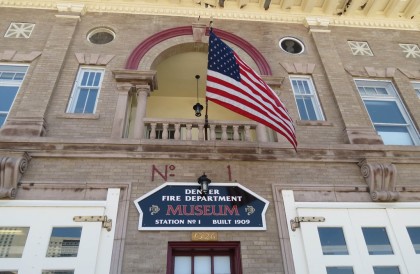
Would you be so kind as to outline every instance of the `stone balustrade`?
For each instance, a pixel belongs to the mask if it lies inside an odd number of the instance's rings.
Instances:
[[[145,134],[145,138],[153,140],[155,139],[170,140],[201,141],[205,141],[205,130],[204,119],[168,119],[148,118],[144,118]],[[212,141],[217,140],[226,141],[231,140],[235,141],[254,142],[258,141],[256,131],[257,123],[250,121],[221,121],[209,120],[207,132],[207,139]]]

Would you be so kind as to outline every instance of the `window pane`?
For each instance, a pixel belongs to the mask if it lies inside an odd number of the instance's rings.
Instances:
[[[327,274],[354,274],[353,269],[352,267],[327,267]]]
[[[82,86],[86,86],[87,85],[87,81],[89,76],[89,72],[85,72],[87,71],[83,72],[83,75],[81,83]]]
[[[47,252],[47,257],[77,257],[78,250],[79,246],[82,229],[81,227],[64,227],[58,228],[53,228]]]
[[[317,120],[317,116],[314,108],[314,104],[312,98],[308,97],[306,98],[305,99],[305,104],[307,111],[309,119],[310,120]]]
[[[0,111],[4,111],[6,112],[10,111],[10,109],[12,105],[18,91],[19,87],[13,86],[0,86]]]
[[[378,132],[378,133],[382,138],[384,142],[384,144],[389,145],[412,145],[414,144],[406,126],[375,126],[375,128]]]
[[[377,266],[372,268],[374,269],[374,274],[400,274],[399,268],[396,266],[383,266],[379,267]]]
[[[211,274],[211,257],[209,256],[195,256],[194,259],[194,274]]]
[[[98,85],[99,87],[99,82],[101,77],[101,73],[100,72],[96,72],[95,75],[95,79],[93,85],[97,87]]]
[[[344,235],[342,227],[318,227],[318,231],[320,239],[323,252],[324,255],[348,255],[348,252]]]
[[[371,119],[375,123],[386,123],[407,124],[399,109],[395,101],[376,101],[366,100],[365,103],[367,109]]]
[[[407,231],[409,235],[410,239],[412,243],[416,254],[420,254],[420,227],[407,227]]]
[[[191,274],[191,257],[189,256],[175,256],[174,267],[174,274]]]
[[[0,227],[0,258],[21,258],[27,238],[29,230],[29,227]]]
[[[376,88],[377,93],[381,95],[388,95],[388,93],[386,89],[384,88],[378,87],[380,88]]]
[[[296,97],[296,100],[300,116],[301,120],[310,120],[307,114],[305,106],[304,99],[300,97]]]
[[[231,274],[230,259],[230,257],[228,256],[214,256],[214,274]]]
[[[79,95],[77,101],[76,107],[75,108],[74,113],[84,113],[85,106],[87,97],[89,92],[89,89],[84,88],[80,90]]]
[[[44,270],[43,269],[42,274],[74,274],[74,270]]]
[[[367,228],[365,226],[362,230],[367,247],[370,255],[384,255],[393,254],[393,251],[389,241],[389,239],[387,235],[386,228],[382,227],[373,228],[371,227]]]
[[[93,113],[94,111],[95,104],[96,102],[96,98],[98,90],[94,89],[90,89],[87,100],[86,105],[84,112],[85,113]]]
[[[371,87],[365,87],[365,91],[367,95],[376,95],[375,89]]]
[[[15,73],[7,72],[2,72],[0,75],[0,80],[12,80],[14,77]]]

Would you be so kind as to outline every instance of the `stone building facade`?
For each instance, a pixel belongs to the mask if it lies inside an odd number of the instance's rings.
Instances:
[[[67,1],[0,2],[0,213],[0,272],[25,274],[44,273],[168,273],[296,274],[315,273],[420,273],[420,221],[413,217],[420,213],[420,153],[419,146],[420,96],[419,1],[287,1],[213,1],[172,3]],[[297,151],[280,135],[254,122],[210,104],[208,140],[204,139],[204,115],[195,117],[191,106],[198,100],[204,101],[208,31],[211,21],[214,32],[247,62],[279,96],[295,122],[298,144]],[[204,172],[211,181],[209,189],[238,187],[269,204],[261,214],[265,224],[258,227],[235,226],[216,224],[210,227],[157,226],[142,227],[141,221],[154,215],[151,207],[139,213],[137,201],[150,195],[159,195],[157,190],[175,186],[199,188],[198,179]],[[245,216],[253,210],[232,214],[232,223]],[[162,210],[165,198],[159,196],[155,206]],[[195,213],[196,220],[202,221],[203,212]],[[252,201],[237,206],[253,206]],[[200,82],[193,77],[201,74]]]

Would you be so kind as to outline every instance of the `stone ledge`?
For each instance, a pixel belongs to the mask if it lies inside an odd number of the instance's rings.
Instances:
[[[295,121],[296,125],[301,126],[334,126],[334,124],[330,122],[326,121],[318,120],[314,121],[304,120],[297,120]]]
[[[100,114],[93,114],[75,113],[64,113],[56,116],[56,118],[65,119],[86,119],[95,120],[100,118]]]

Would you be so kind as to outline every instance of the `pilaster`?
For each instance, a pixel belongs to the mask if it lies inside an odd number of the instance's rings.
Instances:
[[[53,26],[42,54],[32,72],[31,78],[27,79],[28,83],[26,90],[19,92],[24,92],[25,96],[19,105],[15,105],[5,124],[0,131],[0,135],[7,136],[45,136],[47,128],[45,120],[45,114],[53,92],[60,77],[63,64],[76,28],[80,19],[80,15],[83,14],[83,5],[78,5],[74,8],[72,4],[68,4],[65,8],[58,6],[59,11],[54,22],[51,22]]]
[[[345,126],[344,131],[344,140],[351,144],[383,144],[381,137],[377,134],[372,125],[366,112],[361,111],[362,106],[359,98],[353,88],[354,84],[349,78],[345,70],[340,57],[334,46],[334,42],[331,37],[330,31],[328,27],[329,22],[324,20],[308,19],[306,23],[312,36],[315,45],[320,56],[320,59],[326,72],[325,74],[330,84],[342,118]],[[353,107],[360,105],[360,109]]]

